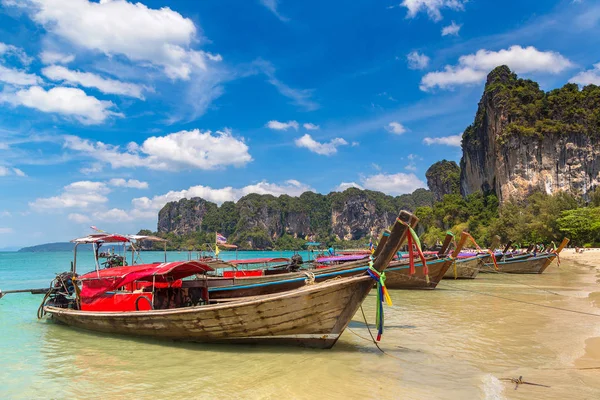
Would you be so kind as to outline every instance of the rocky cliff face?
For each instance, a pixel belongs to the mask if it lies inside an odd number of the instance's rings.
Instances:
[[[463,156],[461,160],[461,194],[466,195],[481,190],[485,192],[494,190],[501,202],[510,198],[521,199],[537,189],[550,194],[565,190],[585,198],[600,182],[600,110],[600,87],[591,85],[581,90],[575,85],[570,84],[545,94],[534,81],[519,79],[505,65],[495,69],[489,74],[473,125],[469,126],[463,134]]]
[[[298,239],[310,236],[317,240],[325,240],[332,235],[341,240],[358,240],[369,236],[372,231],[378,234],[384,229],[392,224],[399,210],[431,204],[432,198],[431,193],[420,188],[411,195],[404,195],[397,197],[388,196],[378,192],[350,188],[341,193],[336,192],[325,195],[309,192],[305,193],[298,197],[251,194],[242,198],[236,204],[228,202],[219,207],[200,198],[186,199],[169,203],[159,212],[158,231],[162,233],[173,233],[177,235],[185,235],[197,232],[211,233],[217,231],[227,236],[231,242],[250,248],[269,248],[285,234]]]
[[[183,199],[177,202],[171,202],[166,205],[159,211],[158,222],[158,232],[163,233],[171,232],[179,235],[197,231],[202,226],[203,220],[208,211],[216,209],[216,204],[208,202],[201,198],[197,197],[190,199]]]
[[[397,212],[378,209],[376,202],[374,199],[368,197],[366,193],[359,193],[350,197],[342,204],[333,207],[331,215],[332,231],[337,238],[345,240],[357,240],[369,236],[373,232],[376,236],[384,229],[388,227],[394,222]]]
[[[442,160],[433,164],[426,172],[426,177],[428,186],[433,195],[435,201],[441,201],[444,195],[449,194],[460,194],[460,167],[453,161]]]

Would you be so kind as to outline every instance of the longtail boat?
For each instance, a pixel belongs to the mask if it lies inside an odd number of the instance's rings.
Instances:
[[[334,345],[372,288],[376,278],[378,285],[378,296],[384,291],[382,274],[406,238],[409,226],[414,226],[419,219],[402,210],[383,246],[370,266],[369,271],[358,276],[330,280],[320,283],[309,284],[284,292],[220,302],[211,300],[206,288],[183,288],[184,278],[213,269],[207,264],[199,261],[153,264],[98,270],[76,277],[75,262],[70,273],[73,289],[68,285],[45,300],[41,307],[53,320],[70,326],[99,332],[208,343],[250,343],[291,344],[328,349]],[[83,287],[78,290],[78,282]]]
[[[495,272],[521,274],[542,274],[550,264],[557,258],[558,258],[560,253],[569,242],[569,238],[565,238],[561,243],[557,249],[547,253],[539,254],[535,256],[531,255],[527,255],[522,257],[518,256],[512,259],[508,258],[503,261],[496,263],[496,265],[488,263],[482,268],[482,272]]]
[[[423,266],[423,262],[415,264],[413,269],[407,261],[396,261],[391,263],[386,273],[386,286],[390,289],[435,289],[460,252],[469,237],[467,233],[463,232],[453,252],[450,256],[444,258],[427,261]]]
[[[453,263],[451,267],[447,270],[442,279],[475,279],[482,267],[484,267],[485,263],[492,261],[493,252],[500,242],[500,236],[495,236],[492,241],[490,248],[486,253],[481,253],[470,257],[462,258],[458,257]]]

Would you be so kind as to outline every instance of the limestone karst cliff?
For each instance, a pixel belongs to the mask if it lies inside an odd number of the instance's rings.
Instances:
[[[460,167],[453,161],[442,160],[430,166],[426,173],[427,184],[434,197],[434,201],[440,201],[447,194],[460,194]]]
[[[273,247],[277,240],[286,235],[296,238],[304,238],[308,236],[316,240],[325,240],[332,237],[342,240],[358,240],[369,236],[371,231],[379,233],[385,228],[391,225],[400,209],[413,210],[417,207],[432,204],[433,198],[431,193],[424,189],[417,189],[414,193],[395,197],[372,191],[351,188],[341,192],[334,192],[326,195],[310,192],[304,193],[298,197],[251,194],[243,197],[237,203],[229,202],[223,203],[220,207],[200,198],[184,199],[166,204],[159,212],[158,225],[158,232],[162,234],[188,235],[196,233],[211,233],[217,231],[229,237],[230,241],[246,248],[266,248]]]
[[[592,85],[580,89],[573,83],[546,93],[540,89],[537,83],[530,80],[520,79],[505,66],[499,66],[490,73],[473,123],[463,133],[463,155],[461,161],[461,194],[466,195],[479,191],[495,191],[501,203],[509,198],[522,199],[534,190],[542,190],[549,194],[565,191],[585,198],[600,182],[600,87]]]

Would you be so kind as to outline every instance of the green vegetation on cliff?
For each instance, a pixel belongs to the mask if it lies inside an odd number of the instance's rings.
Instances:
[[[536,82],[528,79],[520,79],[506,66],[499,66],[489,73],[483,97],[488,96],[502,111],[508,118],[506,126],[498,139],[502,143],[512,136],[533,136],[542,137],[549,134],[584,134],[596,137],[600,136],[600,87],[593,85],[589,85],[580,90],[578,85],[570,83],[549,92],[542,91]],[[486,110],[481,106],[477,113],[474,124],[466,129],[463,138],[473,140],[477,131],[481,129]]]
[[[350,188],[342,192],[334,192],[324,195],[308,191],[297,197],[282,195],[278,197],[270,195],[250,194],[241,198],[237,203],[225,202],[220,207],[213,203],[207,202],[199,198],[185,199],[165,205],[159,214],[158,229],[157,235],[169,239],[169,249],[199,249],[207,243],[214,243],[215,232],[219,232],[241,248],[260,249],[272,248],[281,249],[297,249],[302,247],[307,236],[312,240],[339,247],[363,245],[368,241],[367,235],[374,226],[386,226],[391,223],[400,209],[414,210],[418,207],[433,205],[433,194],[425,189],[417,189],[413,193],[395,197],[374,191]],[[334,214],[341,220],[364,218],[362,225],[340,228],[341,221],[333,222]],[[338,233],[349,231],[354,241],[342,240]]]

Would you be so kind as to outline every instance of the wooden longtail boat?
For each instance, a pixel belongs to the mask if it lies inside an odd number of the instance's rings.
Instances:
[[[490,253],[496,248],[500,241],[500,236],[495,236],[492,241],[488,253],[478,254],[475,256],[462,259],[460,258],[456,259],[444,275],[443,279],[474,279],[478,274],[481,268],[488,262],[492,261],[492,256]]]
[[[363,255],[359,260],[328,266],[323,266],[312,269],[305,269],[296,272],[280,274],[251,275],[245,276],[238,274],[228,278],[217,278],[205,276],[199,277],[199,281],[206,279],[206,283],[197,281],[184,282],[184,286],[207,286],[211,299],[227,299],[276,293],[304,286],[307,281],[319,282],[340,277],[358,276],[364,274],[368,268],[368,255]],[[453,235],[447,235],[447,239],[437,256],[445,256]],[[387,233],[382,236],[373,256],[376,257],[385,244],[387,237]],[[402,265],[406,264],[408,269],[408,260],[402,260]],[[429,262],[436,258],[429,258]]]
[[[409,264],[405,261],[391,262],[386,272],[386,285],[388,289],[434,289],[441,280],[460,252],[468,238],[468,234],[463,232],[458,243],[451,256],[440,259],[427,261],[427,265],[429,280],[421,263],[415,264],[415,272],[411,275]]]
[[[308,285],[284,292],[214,304],[209,298],[204,299],[205,305],[187,306],[176,305],[165,309],[154,309],[142,311],[87,311],[76,309],[77,301],[67,303],[66,308],[59,307],[60,302],[44,305],[42,309],[56,321],[78,328],[114,334],[124,334],[166,339],[214,343],[248,343],[291,344],[328,349],[334,345],[373,286],[374,281],[368,274],[354,277],[343,278]],[[142,292],[130,291],[126,295],[143,295],[148,299],[159,290],[167,290],[181,295],[185,289],[173,284],[193,270],[200,268],[207,270],[211,267],[196,261],[190,261],[179,267],[157,265],[155,269],[140,270],[142,266],[128,268],[140,268],[135,272],[145,279],[145,284],[151,281],[151,291],[147,291],[148,285]],[[389,237],[374,261],[373,268],[380,272],[384,271],[406,237],[408,225],[415,225],[418,219],[404,210],[399,216],[398,221],[394,224]],[[83,304],[86,290],[98,290],[99,279],[95,281],[93,277],[100,272],[94,272],[81,276],[83,288],[78,300]],[[127,282],[136,285],[135,276],[126,276],[120,280],[114,281],[111,287]],[[168,286],[157,290],[156,283],[160,281]]]
[[[508,259],[497,263],[498,270],[497,272],[505,273],[524,274],[542,274],[550,264],[558,257],[560,253],[568,243],[569,239],[565,238],[554,252],[540,254],[535,256],[517,257],[513,259]],[[482,272],[496,272],[494,264],[486,263],[482,269]]]

